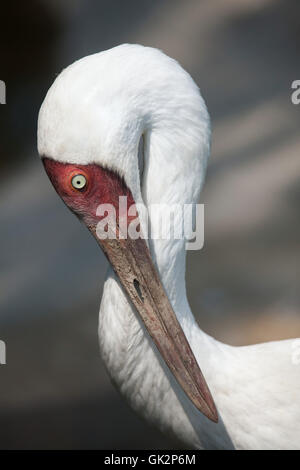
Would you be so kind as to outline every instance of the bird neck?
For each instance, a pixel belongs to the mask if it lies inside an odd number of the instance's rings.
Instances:
[[[176,313],[180,317],[182,312],[191,317],[186,296],[185,276],[186,258],[186,232],[191,231],[195,225],[195,206],[199,199],[200,193],[205,176],[207,160],[209,154],[210,138],[209,118],[203,101],[197,89],[192,89],[192,96],[186,103],[182,112],[183,103],[178,98],[177,113],[168,108],[168,103],[158,119],[156,110],[152,112],[143,129],[143,147],[139,152],[143,162],[143,170],[140,177],[141,199],[147,210],[148,243],[152,257],[170,301]],[[170,231],[164,234],[164,229],[170,223]],[[175,97],[171,104],[174,106]]]
[[[189,442],[195,439],[195,446],[202,446],[188,416],[197,414],[200,424],[206,425],[208,420],[195,409],[175,380],[162,360],[147,332],[111,269],[104,287],[100,313],[99,337],[102,355],[112,379],[134,408],[148,420],[153,422],[163,430],[167,429],[178,437]],[[182,135],[176,137],[157,130],[144,133],[144,167],[141,192],[144,203],[148,209],[155,204],[161,204],[168,206],[195,203],[198,199],[201,183],[204,177],[204,166],[198,152],[188,152],[180,142],[186,142]],[[212,358],[217,361],[217,356],[214,352],[219,349],[216,341],[200,330],[191,311],[186,297],[185,276],[185,239],[175,239],[171,237],[166,239],[149,239],[149,248],[163,285],[179,321],[208,381],[213,378]],[[150,221],[151,229],[158,230],[159,218],[150,210]]]
[[[135,99],[126,101],[126,125],[117,132],[113,140],[117,149],[127,147],[126,160],[120,161],[120,151],[115,152],[119,168],[122,163],[125,182],[130,189],[136,203],[144,205],[148,210],[148,220],[151,235],[160,228],[159,215],[165,216],[164,208],[171,209],[177,206],[181,212],[173,217],[174,227],[183,224],[182,212],[184,205],[197,203],[204,178],[210,143],[209,116],[198,89],[190,77],[174,62],[167,61],[167,74],[159,73],[151,87],[144,83],[145,75],[141,76],[141,85],[135,86],[133,92]],[[208,420],[195,408],[179,386],[160,356],[146,329],[126,296],[114,274],[110,270],[104,289],[100,311],[99,338],[103,359],[113,380],[132,406],[148,420],[153,422],[162,429],[167,429],[185,440],[189,435],[189,443],[195,438],[195,446],[200,446],[190,416],[196,416],[200,424],[206,425]],[[217,347],[214,340],[200,330],[190,310],[186,296],[185,277],[185,239],[172,236],[163,238],[159,236],[148,240],[152,258],[174,311],[205,375],[212,374],[211,360],[218,357],[211,352]],[[139,178],[137,152],[140,137],[143,136],[143,172]],[[144,215],[140,214],[142,229],[145,225]],[[207,375],[208,384],[213,375]]]

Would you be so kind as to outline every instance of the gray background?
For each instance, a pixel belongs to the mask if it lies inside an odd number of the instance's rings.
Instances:
[[[64,2],[35,0],[14,5],[9,1],[1,6],[0,57],[0,79],[7,82],[7,104],[0,107],[1,167],[0,206],[1,249],[0,260],[0,338],[7,342],[7,366],[0,366],[0,448],[101,448],[105,449],[148,448],[170,448],[178,446],[137,418],[110,383],[98,353],[97,320],[103,280],[107,266],[106,260],[85,228],[68,212],[51,187],[37,156],[36,145],[36,125],[38,109],[48,88],[61,69],[76,59],[124,42],[139,43],[160,48],[180,62],[192,75],[200,87],[211,114],[213,129],[213,141],[206,186],[201,199],[206,205],[205,249],[188,254],[187,284],[190,302],[201,327],[219,339],[236,345],[300,336],[299,245],[300,106],[291,105],[291,81],[299,79],[300,17],[299,0],[209,0],[123,1],[69,0]]]

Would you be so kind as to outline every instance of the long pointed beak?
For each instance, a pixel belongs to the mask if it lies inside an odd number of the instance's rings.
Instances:
[[[214,422],[218,422],[218,414],[212,397],[203,375],[170,303],[152,261],[150,253],[146,243],[142,238],[136,240],[128,239],[98,239],[95,227],[88,227],[95,237],[105,253],[121,283],[144,323],[151,337],[165,362],[182,388],[193,403],[204,415]]]
[[[147,244],[143,238],[132,239],[123,235],[120,225],[116,226],[118,234],[111,233],[104,237],[97,235],[97,228],[100,218],[98,211],[99,202],[117,207],[117,196],[123,194],[129,196],[129,203],[134,202],[130,191],[114,172],[103,168],[96,164],[82,165],[65,164],[43,156],[43,162],[47,173],[55,189],[69,208],[82,220],[92,233],[104,251],[128,296],[136,309],[162,357],[179,384],[196,407],[206,416],[214,422],[218,422],[218,414],[211,394],[198,364],[166,294],[152,260]],[[71,188],[70,178],[75,172],[82,173],[85,180],[89,181],[86,192],[77,191]],[[115,224],[108,225],[107,231],[111,229]]]

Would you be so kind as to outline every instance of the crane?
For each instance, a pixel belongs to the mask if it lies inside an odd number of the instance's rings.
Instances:
[[[146,231],[147,208],[154,205],[196,204],[204,181],[210,146],[210,121],[206,106],[198,88],[188,73],[175,61],[157,49],[137,45],[125,44],[80,59],[61,72],[50,88],[40,110],[38,122],[38,149],[46,171],[55,189],[66,204],[89,229],[110,261],[110,268],[105,281],[99,316],[99,338],[101,354],[112,380],[136,412],[163,431],[182,441],[186,447],[198,449],[300,449],[300,370],[293,360],[293,339],[239,347],[223,344],[201,330],[192,313],[186,296],[185,275],[185,238],[165,238],[139,237],[135,239],[124,234],[133,220],[140,235]],[[110,224],[108,218],[105,230],[99,235],[99,224],[111,205],[114,209],[118,222]],[[125,218],[132,206],[138,208],[136,215]],[[120,197],[126,197],[125,211],[119,207]],[[153,216],[149,221],[153,229],[158,222]],[[183,224],[182,218],[176,218],[176,224]]]

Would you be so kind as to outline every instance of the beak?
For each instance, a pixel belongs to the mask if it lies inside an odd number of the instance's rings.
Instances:
[[[93,225],[88,227],[102,248],[130,299],[139,314],[162,357],[177,381],[195,406],[207,417],[214,422],[218,422],[218,414],[212,397],[203,375],[169,301],[152,261],[150,253],[145,240],[141,238],[135,240],[128,238],[124,239],[116,238],[99,239],[96,233],[96,229]]]
[[[106,255],[130,300],[136,309],[146,328],[166,364],[181,387],[197,409],[213,422],[218,422],[218,414],[212,397],[203,375],[170,303],[152,261],[150,253],[144,238],[133,239],[125,236],[120,227],[120,221],[127,211],[119,215],[119,222],[116,226],[113,222],[107,226],[107,236],[103,237],[103,232],[97,233],[98,224],[100,220],[98,211],[99,201],[117,207],[117,195],[126,194],[130,202],[134,202],[130,191],[111,170],[106,170],[95,164],[83,165],[64,164],[43,156],[43,163],[47,173],[54,187],[65,203],[85,224],[94,236]],[[74,169],[85,174],[87,170],[92,180],[90,192],[84,193],[77,192],[70,195],[70,188],[65,186],[65,181]],[[117,228],[115,232],[111,232],[112,227]],[[101,184],[94,183],[101,179]]]

